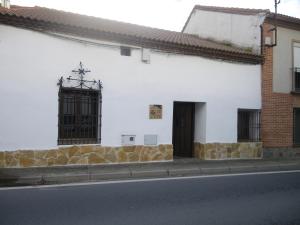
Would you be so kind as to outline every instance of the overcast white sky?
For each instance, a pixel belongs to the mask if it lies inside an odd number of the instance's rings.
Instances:
[[[274,0],[80,0],[11,0],[11,4],[26,6],[41,6],[63,10],[83,14],[132,23],[154,27],[176,31],[180,32],[194,5],[198,4],[203,5],[209,5],[231,7],[256,8],[274,10]],[[300,0],[282,0],[278,8],[278,12],[284,14],[300,18]]]

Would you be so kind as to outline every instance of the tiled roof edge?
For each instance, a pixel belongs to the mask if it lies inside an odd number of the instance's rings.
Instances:
[[[259,55],[236,52],[224,50],[210,48],[200,47],[196,47],[172,43],[169,43],[165,41],[158,41],[145,38],[122,34],[106,32],[101,32],[97,30],[54,23],[34,19],[26,17],[0,13],[0,23],[8,25],[42,31],[44,30],[63,33],[76,35],[86,37],[111,41],[128,44],[134,44],[138,46],[151,48],[183,54],[188,55],[202,56],[204,57],[229,61],[245,63],[252,64],[260,64],[262,61],[262,57]]]
[[[276,22],[278,26],[279,26],[296,30],[300,30],[300,18],[293,17],[281,14],[277,14],[276,18]],[[269,13],[264,21],[273,24],[275,24],[275,17],[274,19],[275,13]]]

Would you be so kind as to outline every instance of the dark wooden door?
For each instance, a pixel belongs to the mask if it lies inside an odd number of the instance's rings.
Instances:
[[[193,155],[194,130],[194,117],[195,105],[194,103],[180,102],[174,102],[173,115],[173,140],[174,156],[187,157],[192,157]]]
[[[294,145],[299,146],[300,146],[300,108],[294,108]]]

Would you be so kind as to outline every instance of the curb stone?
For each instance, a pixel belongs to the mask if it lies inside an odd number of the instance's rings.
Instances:
[[[300,170],[300,161],[290,161],[261,161],[239,162],[223,162],[219,164],[215,162],[212,163],[202,162],[192,164],[176,162],[172,163],[160,164],[139,165],[105,166],[80,167],[72,168],[52,168],[30,169],[20,170],[16,169],[8,170],[5,169],[1,171],[0,180],[0,187],[15,186],[37,185],[48,184],[60,184],[98,181],[111,180],[119,180],[139,178],[156,178],[182,176],[208,175],[242,173],[278,171],[282,170],[286,171],[291,170]]]

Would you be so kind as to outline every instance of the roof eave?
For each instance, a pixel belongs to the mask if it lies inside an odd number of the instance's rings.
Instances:
[[[258,55],[236,52],[208,48],[195,46],[183,45],[176,44],[163,41],[159,41],[145,38],[116,33],[107,32],[96,30],[80,27],[73,26],[42,21],[24,17],[18,17],[14,15],[4,14],[6,15],[0,14],[0,23],[13,26],[39,31],[48,31],[61,33],[75,35],[83,37],[92,38],[98,40],[102,40],[111,41],[124,44],[136,45],[142,47],[156,49],[164,51],[187,55],[199,56],[233,62],[237,62],[251,64],[262,64],[262,56]]]
[[[296,18],[286,18],[284,19],[277,16],[276,18],[276,22],[275,22],[274,13],[269,13],[267,17],[265,18],[265,22],[267,23],[274,24],[276,23],[277,25],[278,26],[286,28],[295,30],[299,30],[300,32],[300,19]]]

